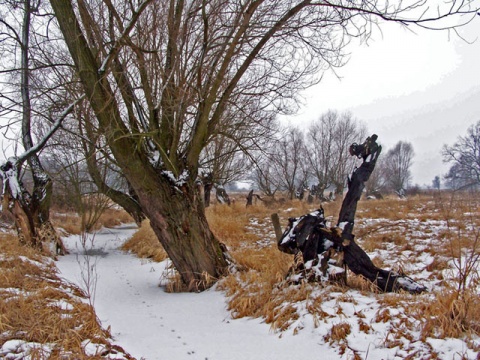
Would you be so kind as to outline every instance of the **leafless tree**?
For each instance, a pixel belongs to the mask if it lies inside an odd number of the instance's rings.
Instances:
[[[260,158],[259,156],[255,164],[254,169],[252,172],[252,177],[253,181],[261,192],[263,192],[267,197],[274,198],[276,193],[280,188],[280,183],[272,166],[272,163],[268,155],[264,154]]]
[[[332,183],[335,187],[335,194],[342,194],[346,186],[345,178],[353,171],[357,160],[349,154],[349,147],[357,139],[365,139],[367,135],[366,127],[361,123],[353,118],[352,114],[349,112],[340,114],[336,124],[333,142],[334,142],[334,149],[333,166],[331,170]]]
[[[139,3],[118,1],[80,0],[74,5],[69,0],[50,0],[86,96],[98,122],[97,126],[117,163],[135,192],[143,211],[185,283],[192,289],[202,290],[227,271],[227,262],[221,245],[210,231],[204,215],[203,203],[195,186],[201,154],[227,118],[228,110],[247,99],[256,105],[245,109],[287,113],[295,110],[298,91],[319,81],[322,70],[343,64],[342,50],[352,36],[368,36],[370,30],[380,19],[428,27],[435,20],[477,12],[469,2],[450,4],[446,10],[438,9],[430,16],[428,5],[420,3],[394,6],[390,3],[341,1],[333,3],[329,2],[269,0],[221,1],[147,0]]]
[[[55,243],[57,252],[65,252],[64,247],[49,219],[52,190],[52,180],[45,171],[39,156],[40,151],[54,132],[60,127],[61,123],[73,109],[73,103],[60,115],[50,101],[41,101],[42,93],[51,86],[50,80],[43,84],[38,83],[39,69],[47,65],[41,63],[43,58],[38,43],[42,38],[43,24],[44,17],[48,18],[41,6],[41,2],[27,0],[21,3],[7,3],[2,7],[3,15],[0,19],[0,49],[2,57],[1,73],[6,80],[2,85],[0,112],[7,120],[6,124],[2,124],[3,131],[8,131],[12,125],[18,124],[21,134],[21,141],[24,151],[21,155],[8,158],[0,167],[0,176],[3,180],[2,209],[13,213],[20,242],[41,249],[43,244]],[[51,123],[48,132],[36,141],[32,133],[33,123],[41,118]],[[21,178],[21,170],[25,162],[33,180],[33,185],[30,192],[24,185]],[[55,122],[52,115],[57,112]]]
[[[306,179],[305,168],[304,164],[306,160],[305,146],[304,141],[304,136],[301,130],[297,127],[289,126],[282,133],[281,138],[277,141],[269,158],[269,166],[272,168],[274,176],[279,185],[279,189],[287,192],[290,199],[295,198],[297,187],[304,183]]]
[[[327,187],[334,186],[336,194],[342,194],[346,184],[347,175],[352,171],[356,160],[350,156],[348,152],[349,145],[359,138],[364,138],[366,134],[365,126],[354,120],[352,114],[348,112],[340,114],[336,111],[329,110],[310,125],[307,135],[308,140],[307,143],[309,156],[308,158],[312,175],[316,182],[318,192],[322,197]]]
[[[386,182],[389,189],[399,194],[404,194],[408,186],[411,179],[411,166],[413,163],[414,152],[412,144],[408,142],[400,141],[392,148],[388,151],[385,157],[385,170]]]
[[[446,177],[447,181],[456,189],[474,186],[478,186],[480,183],[480,120],[477,123],[469,127],[466,136],[459,136],[457,140],[452,146],[444,145],[442,153],[444,162],[453,163]]]
[[[89,173],[87,162],[84,155],[83,150],[77,136],[73,134],[62,133],[62,136],[54,139],[49,147],[44,151],[43,160],[46,171],[55,183],[55,196],[54,200],[64,209],[76,212],[81,219],[81,232],[90,232],[104,211],[111,206],[112,202],[108,197],[101,193]],[[107,163],[97,163],[96,171],[102,178],[105,183],[107,179],[110,173]]]
[[[267,113],[258,109],[248,109],[250,105],[246,98],[242,105],[236,103],[234,107],[229,107],[216,135],[212,136],[209,142],[202,152],[200,158],[200,178],[204,181],[205,197],[205,205],[209,206],[210,190],[215,187],[218,202],[229,202],[224,186],[229,183],[244,178],[265,148],[268,141],[274,137],[278,130],[278,123],[275,119],[273,113]]]
[[[387,183],[386,168],[386,157],[380,157],[377,161],[376,166],[371,175],[369,179],[365,184],[365,191],[367,197],[372,196],[378,198],[383,197],[382,193],[386,190],[387,186],[386,181]]]

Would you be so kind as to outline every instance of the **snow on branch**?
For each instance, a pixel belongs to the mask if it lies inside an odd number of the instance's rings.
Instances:
[[[74,107],[84,99],[85,94],[78,99],[74,102],[69,105],[68,108],[63,111],[58,118],[54,123],[46,135],[34,146],[19,156],[16,161],[17,165],[21,165],[24,161],[34,154],[41,150],[47,142],[60,127],[64,119],[73,111]]]
[[[178,178],[172,173],[174,172],[164,170],[160,173],[164,176],[169,180],[171,184],[175,186],[176,188],[180,188],[186,184],[188,180],[189,176],[189,174],[188,170],[184,170],[178,177]]]
[[[17,158],[11,156],[5,163],[0,166],[0,176],[3,180],[3,184],[2,195],[9,193],[12,198],[18,199],[21,193],[22,193],[22,189],[18,178]],[[0,210],[4,210],[1,207]]]
[[[37,144],[26,151],[18,157],[9,157],[4,163],[0,165],[0,177],[3,181],[3,189],[2,194],[5,195],[8,190],[13,199],[18,199],[22,191],[21,185],[18,179],[18,170],[22,163],[31,156],[41,150],[47,142],[60,127],[63,121],[73,110],[76,105],[83,100],[85,96],[82,96],[74,102],[69,105],[68,108],[63,111],[47,133]]]

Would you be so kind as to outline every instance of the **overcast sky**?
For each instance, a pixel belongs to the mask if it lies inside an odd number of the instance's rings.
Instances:
[[[287,118],[291,124],[304,124],[316,118],[329,109],[341,111],[348,110],[357,118],[365,122],[371,133],[377,133],[385,151],[400,140],[412,142],[416,154],[412,168],[413,184],[430,185],[435,175],[444,175],[449,167],[442,162],[441,151],[443,144],[453,144],[459,135],[465,135],[468,127],[480,119],[480,39],[474,42],[480,35],[480,16],[461,30],[462,36],[474,44],[469,45],[454,34],[443,31],[428,31],[416,29],[416,34],[402,28],[395,24],[385,24],[382,28],[382,33],[376,31],[369,43],[350,47],[351,58],[347,65],[337,71],[341,79],[336,78],[333,74],[327,73],[321,83],[308,91],[305,95],[306,105],[297,116]]]
[[[462,36],[474,44],[468,44],[451,32],[414,29],[416,34],[395,24],[385,24],[374,33],[368,44],[349,46],[351,57],[347,65],[337,70],[338,79],[333,73],[326,73],[321,83],[304,94],[306,103],[297,116],[288,118],[289,123],[305,125],[328,110],[351,111],[354,117],[365,122],[370,132],[379,134],[379,141],[384,147],[384,153],[399,140],[412,142],[416,154],[412,171],[414,184],[429,185],[436,175],[444,175],[449,167],[442,162],[441,151],[443,144],[453,144],[459,135],[465,135],[468,127],[480,119],[480,38],[480,15],[474,21],[461,29]]]

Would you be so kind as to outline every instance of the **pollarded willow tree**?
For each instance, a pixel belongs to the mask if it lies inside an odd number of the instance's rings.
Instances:
[[[291,126],[287,126],[278,130],[275,138],[272,138],[266,147],[256,159],[253,177],[257,187],[273,201],[276,191],[285,191],[289,199],[294,199],[298,192],[306,186],[309,174],[306,161],[307,156],[306,152],[303,132],[297,127]]]
[[[39,153],[53,134],[61,125],[63,121],[73,110],[77,102],[73,102],[69,105],[62,102],[62,97],[57,97],[58,78],[52,75],[56,65],[46,56],[47,48],[40,45],[47,38],[46,31],[48,20],[41,1],[27,0],[19,2],[2,1],[0,15],[0,56],[2,60],[0,67],[0,75],[2,79],[0,87],[0,116],[2,120],[0,127],[5,137],[14,128],[19,128],[19,144],[24,150],[19,156],[16,152],[0,165],[0,178],[3,182],[1,211],[7,211],[13,214],[20,243],[40,249],[51,242],[56,243],[57,252],[64,252],[63,244],[50,221],[50,207],[52,192],[52,180],[45,170],[40,158]],[[29,171],[32,181],[31,187],[27,188],[22,181],[20,172]],[[41,124],[48,129],[43,136],[37,138],[32,130]],[[56,98],[56,102],[52,104],[51,98]],[[54,47],[54,39],[49,44]]]
[[[222,246],[209,229],[205,216],[203,204],[195,185],[199,170],[199,161],[205,148],[219,134],[235,139],[243,117],[251,131],[268,125],[263,119],[271,119],[270,112],[286,112],[294,110],[297,92],[318,81],[322,71],[343,64],[342,50],[352,36],[368,36],[370,30],[380,19],[428,27],[437,20],[464,15],[474,16],[476,9],[471,1],[454,2],[430,15],[428,2],[370,2],[343,0],[338,1],[248,0],[221,1],[149,0],[142,1],[106,0],[50,0],[87,99],[95,115],[96,127],[137,196],[143,211],[183,280],[192,289],[203,289],[227,271],[228,263]],[[254,108],[258,115],[228,118],[231,113],[241,114]],[[246,108],[245,103],[255,105]]]

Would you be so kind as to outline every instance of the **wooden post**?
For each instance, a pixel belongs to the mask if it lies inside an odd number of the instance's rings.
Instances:
[[[275,232],[277,242],[279,242],[282,237],[282,231],[278,214],[277,213],[273,213],[272,215],[271,213],[271,218],[272,222]]]

